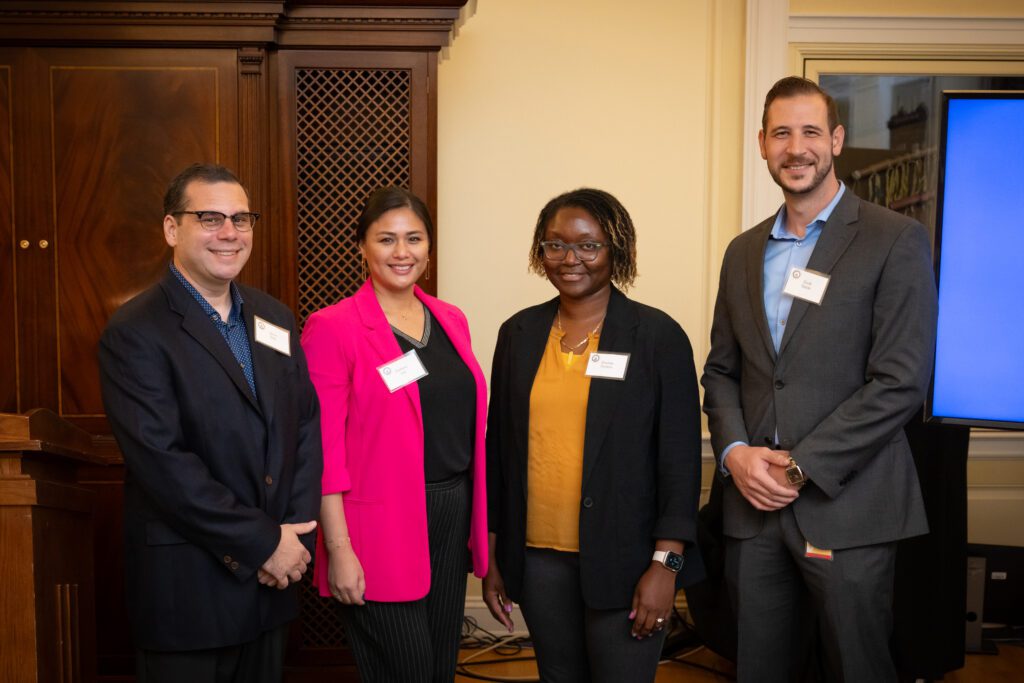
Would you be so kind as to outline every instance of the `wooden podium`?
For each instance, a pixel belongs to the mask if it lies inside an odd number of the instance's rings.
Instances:
[[[25,414],[0,414],[0,622],[0,680],[21,683],[74,683],[95,681],[95,607],[93,537],[94,493],[76,484],[76,471],[82,464],[105,464],[111,461],[96,449],[91,436],[47,410],[35,410]]]

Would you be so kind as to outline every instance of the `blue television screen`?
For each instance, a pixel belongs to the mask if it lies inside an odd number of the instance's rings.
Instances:
[[[939,302],[935,366],[927,409],[930,420],[986,427],[1024,429],[1024,92],[948,92],[944,94],[943,128],[940,143],[938,210],[936,233],[936,260]]]

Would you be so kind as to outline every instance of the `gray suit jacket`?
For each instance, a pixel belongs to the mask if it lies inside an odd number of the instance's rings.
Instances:
[[[826,223],[807,267],[830,275],[830,282],[820,306],[795,299],[778,354],[774,349],[763,307],[763,257],[774,217],[735,238],[725,252],[711,336],[712,345],[702,381],[713,446],[717,458],[729,444],[740,440],[756,447],[774,444],[776,428],[781,449],[789,450],[810,480],[792,507],[803,536],[818,548],[839,549],[892,541],[926,533],[927,523],[911,452],[902,428],[922,404],[933,360],[937,303],[927,230],[914,220],[859,199],[847,190]],[[764,516],[744,499],[727,477],[724,482],[724,532],[732,538],[750,538],[760,531]]]

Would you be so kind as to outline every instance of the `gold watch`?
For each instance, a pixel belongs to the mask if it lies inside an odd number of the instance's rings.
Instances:
[[[789,463],[785,470],[788,482],[792,485],[797,486],[801,486],[806,483],[807,480],[802,470],[792,457],[789,457]]]

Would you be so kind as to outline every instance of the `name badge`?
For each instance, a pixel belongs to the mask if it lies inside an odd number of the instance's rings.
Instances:
[[[396,359],[377,367],[377,370],[389,391],[393,393],[427,375],[427,371],[413,349]]]
[[[791,268],[782,292],[817,305],[820,305],[830,279],[828,275],[807,269]]]
[[[273,349],[284,355],[291,356],[290,343],[290,331],[267,321],[258,316],[254,316],[255,329],[254,332],[254,338],[256,342]]]
[[[590,354],[585,372],[586,376],[597,378],[624,380],[630,356],[628,353],[617,353],[602,352]]]

